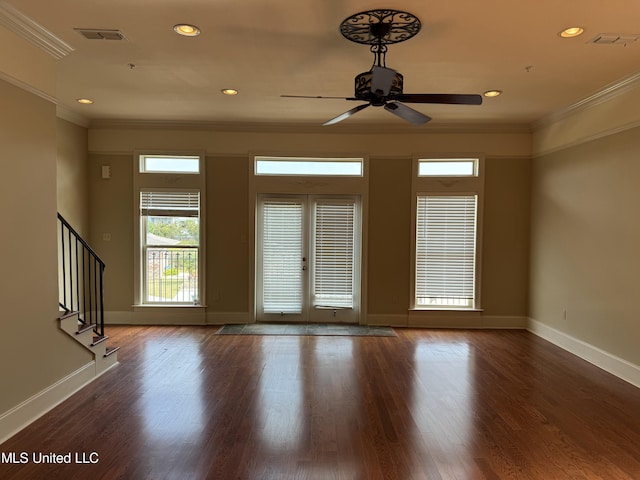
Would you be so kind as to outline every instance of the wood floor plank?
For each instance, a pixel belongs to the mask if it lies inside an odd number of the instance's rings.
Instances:
[[[527,332],[397,329],[397,337],[216,336],[217,327],[123,327],[109,327],[109,338],[120,347],[120,364],[3,444],[0,449],[5,461],[12,452],[29,455],[27,464],[0,463],[0,476],[3,480],[91,478],[108,480],[305,479],[421,480],[584,479],[627,480],[640,478],[640,390]],[[33,454],[88,455],[95,451],[98,463],[34,463]]]

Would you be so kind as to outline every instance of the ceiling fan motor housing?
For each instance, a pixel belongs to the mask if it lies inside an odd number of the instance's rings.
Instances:
[[[392,82],[389,93],[386,97],[382,92],[372,92],[371,87],[373,74],[372,70],[358,74],[355,78],[355,98],[365,101],[371,102],[375,106],[382,106],[389,97],[403,94],[403,77],[400,73],[396,72]]]

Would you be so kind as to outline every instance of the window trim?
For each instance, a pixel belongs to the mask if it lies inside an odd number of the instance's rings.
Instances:
[[[482,310],[482,249],[483,227],[484,197],[484,172],[485,156],[481,153],[465,152],[467,153],[425,154],[415,154],[413,158],[411,204],[411,240],[410,251],[411,261],[410,270],[409,311],[426,312],[446,312],[450,311],[469,312],[477,312]],[[477,195],[476,226],[476,251],[474,304],[472,308],[447,307],[436,307],[416,305],[416,283],[417,197],[426,195]],[[476,176],[419,176],[419,162],[426,159],[441,160],[477,159]]]
[[[204,151],[145,151],[136,150],[133,154],[133,215],[133,250],[134,290],[133,307],[156,308],[160,309],[186,307],[184,308],[206,307],[206,184],[205,155]],[[198,262],[198,304],[182,303],[144,303],[143,247],[142,243],[143,225],[140,207],[140,194],[142,190],[171,191],[198,191],[200,196],[199,225],[200,223]],[[199,173],[151,172],[141,172],[141,159],[143,155],[156,156],[186,156],[199,158]]]

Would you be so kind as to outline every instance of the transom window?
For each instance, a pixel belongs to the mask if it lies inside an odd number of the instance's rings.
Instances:
[[[200,156],[158,155],[140,155],[140,173],[172,173],[195,174],[200,173]]]
[[[445,176],[478,176],[478,159],[473,158],[467,159],[450,158],[442,159],[428,158],[430,159],[420,159],[418,162],[418,176],[442,177]]]
[[[363,176],[363,158],[343,158],[277,157],[255,156],[255,175],[287,175],[310,176]]]

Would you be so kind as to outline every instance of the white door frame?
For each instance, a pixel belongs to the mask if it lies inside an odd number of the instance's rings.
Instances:
[[[259,194],[257,199],[256,260],[256,322],[267,322],[359,323],[360,314],[361,244],[361,232],[360,197],[356,195],[347,196],[298,194],[285,196],[281,195]],[[300,300],[300,312],[277,312],[265,313],[263,308],[264,272],[263,258],[264,234],[264,212],[265,204],[278,203],[300,205],[301,210],[300,240],[302,247],[299,253],[300,282],[299,287],[302,293]],[[355,208],[353,222],[353,241],[352,288],[353,302],[351,307],[326,304],[322,305],[316,304],[315,298],[316,262],[317,251],[316,244],[317,213],[316,206],[320,204],[332,204],[353,204]]]

